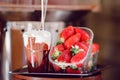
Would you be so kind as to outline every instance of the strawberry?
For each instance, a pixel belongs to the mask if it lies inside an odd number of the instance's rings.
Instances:
[[[81,41],[89,42],[88,41],[90,40],[90,36],[86,31],[79,28],[75,28],[75,33],[81,33]]]
[[[62,53],[65,49],[63,45],[64,44],[57,44],[59,45],[55,46],[54,50],[52,52],[52,58],[55,59]]]
[[[65,28],[60,34],[60,39],[57,43],[57,44],[65,42],[65,40],[74,34],[74,27],[73,26],[69,26]]]
[[[84,42],[79,42],[74,45],[80,46],[78,47],[81,49],[82,49],[87,52],[88,48],[88,45]]]
[[[76,55],[71,58],[71,63],[76,63],[80,61],[85,57],[86,54],[87,53],[83,51],[76,54]]]
[[[69,63],[71,58],[71,54],[70,50],[65,50],[57,57],[59,58],[57,58],[59,62],[64,62]]]
[[[82,51],[84,50],[82,49],[80,49],[79,46],[75,46],[77,45],[73,46],[72,47],[70,50],[72,52],[72,56],[73,56]]]
[[[82,51],[83,51],[87,52],[88,48],[88,45],[84,42],[79,42],[77,43],[73,46],[72,47],[70,50],[71,51],[73,56],[78,53]]]
[[[80,41],[81,35],[82,34],[78,33],[70,37],[65,41],[64,46],[68,49],[69,49],[76,43]]]
[[[92,53],[93,55],[99,51],[99,45],[100,44],[94,43],[92,45]]]
[[[67,73],[80,74],[81,72],[82,71],[78,70],[78,68],[74,69],[70,67],[67,67],[66,71]]]
[[[55,48],[54,48],[51,53],[52,60],[53,59],[57,59],[58,57],[61,53],[60,51],[59,51]]]
[[[59,51],[63,52],[65,49],[63,44],[58,44],[55,48],[59,50],[57,51]]]

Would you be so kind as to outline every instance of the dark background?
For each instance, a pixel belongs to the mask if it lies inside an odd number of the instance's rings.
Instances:
[[[90,11],[66,11],[62,10],[50,11],[47,12],[47,16],[46,21],[63,21],[66,23],[66,27],[68,25],[80,26],[84,26],[88,27],[92,29],[95,35],[94,38],[94,42],[96,42],[100,44],[100,50],[99,54],[98,61],[99,64],[112,65],[113,68],[109,69],[111,70],[106,70],[106,71],[103,75],[104,79],[107,80],[117,80],[119,79],[119,75],[120,71],[119,72],[120,62],[120,1],[118,0],[102,0],[101,3],[101,8],[100,12],[94,13]],[[0,18],[7,21],[40,21],[40,11],[37,11],[33,12],[0,12]],[[2,58],[0,58],[1,62],[2,60]],[[0,47],[1,51],[3,50]],[[2,51],[0,54],[2,55]],[[59,15],[56,14],[59,13]],[[64,17],[61,17],[62,16]],[[1,44],[2,46],[2,43]]]

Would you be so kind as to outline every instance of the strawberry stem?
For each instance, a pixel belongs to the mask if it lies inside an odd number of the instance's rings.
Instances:
[[[78,70],[77,66],[75,65],[71,65],[70,67],[74,70]]]
[[[58,45],[64,43],[64,38],[59,38],[58,42],[55,44]]]
[[[73,56],[80,52],[80,50],[78,46],[72,46],[72,47],[70,51],[72,52],[72,56]]]
[[[77,45],[73,46],[72,47],[70,51],[72,52],[72,56],[76,55],[77,54],[82,51],[85,51],[82,49],[78,47],[80,46],[75,46]]]
[[[55,48],[55,52],[52,54],[52,58],[55,59],[62,53],[56,49]]]

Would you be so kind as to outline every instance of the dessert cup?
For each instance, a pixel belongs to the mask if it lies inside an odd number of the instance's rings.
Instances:
[[[28,67],[28,72],[36,72],[34,73],[43,72],[47,72],[48,66],[48,53],[50,48],[51,42],[51,36],[49,32],[48,31],[36,30],[31,30],[33,31],[24,32],[23,34],[24,46],[26,55],[26,59]]]

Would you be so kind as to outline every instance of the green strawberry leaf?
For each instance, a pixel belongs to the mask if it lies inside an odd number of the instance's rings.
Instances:
[[[70,67],[74,70],[78,70],[77,66],[75,65],[71,65]]]
[[[55,52],[52,54],[52,58],[55,59],[62,53],[56,49],[55,48]]]
[[[82,49],[81,49],[77,46],[75,45],[74,47],[73,45],[70,51],[72,52],[72,56],[73,56],[82,51],[84,50]]]
[[[64,43],[64,39],[63,38],[59,38],[58,42],[55,44],[58,45],[62,43]]]
[[[73,49],[72,47],[70,51],[74,54],[72,54],[73,56],[81,51],[77,48],[73,47]]]

